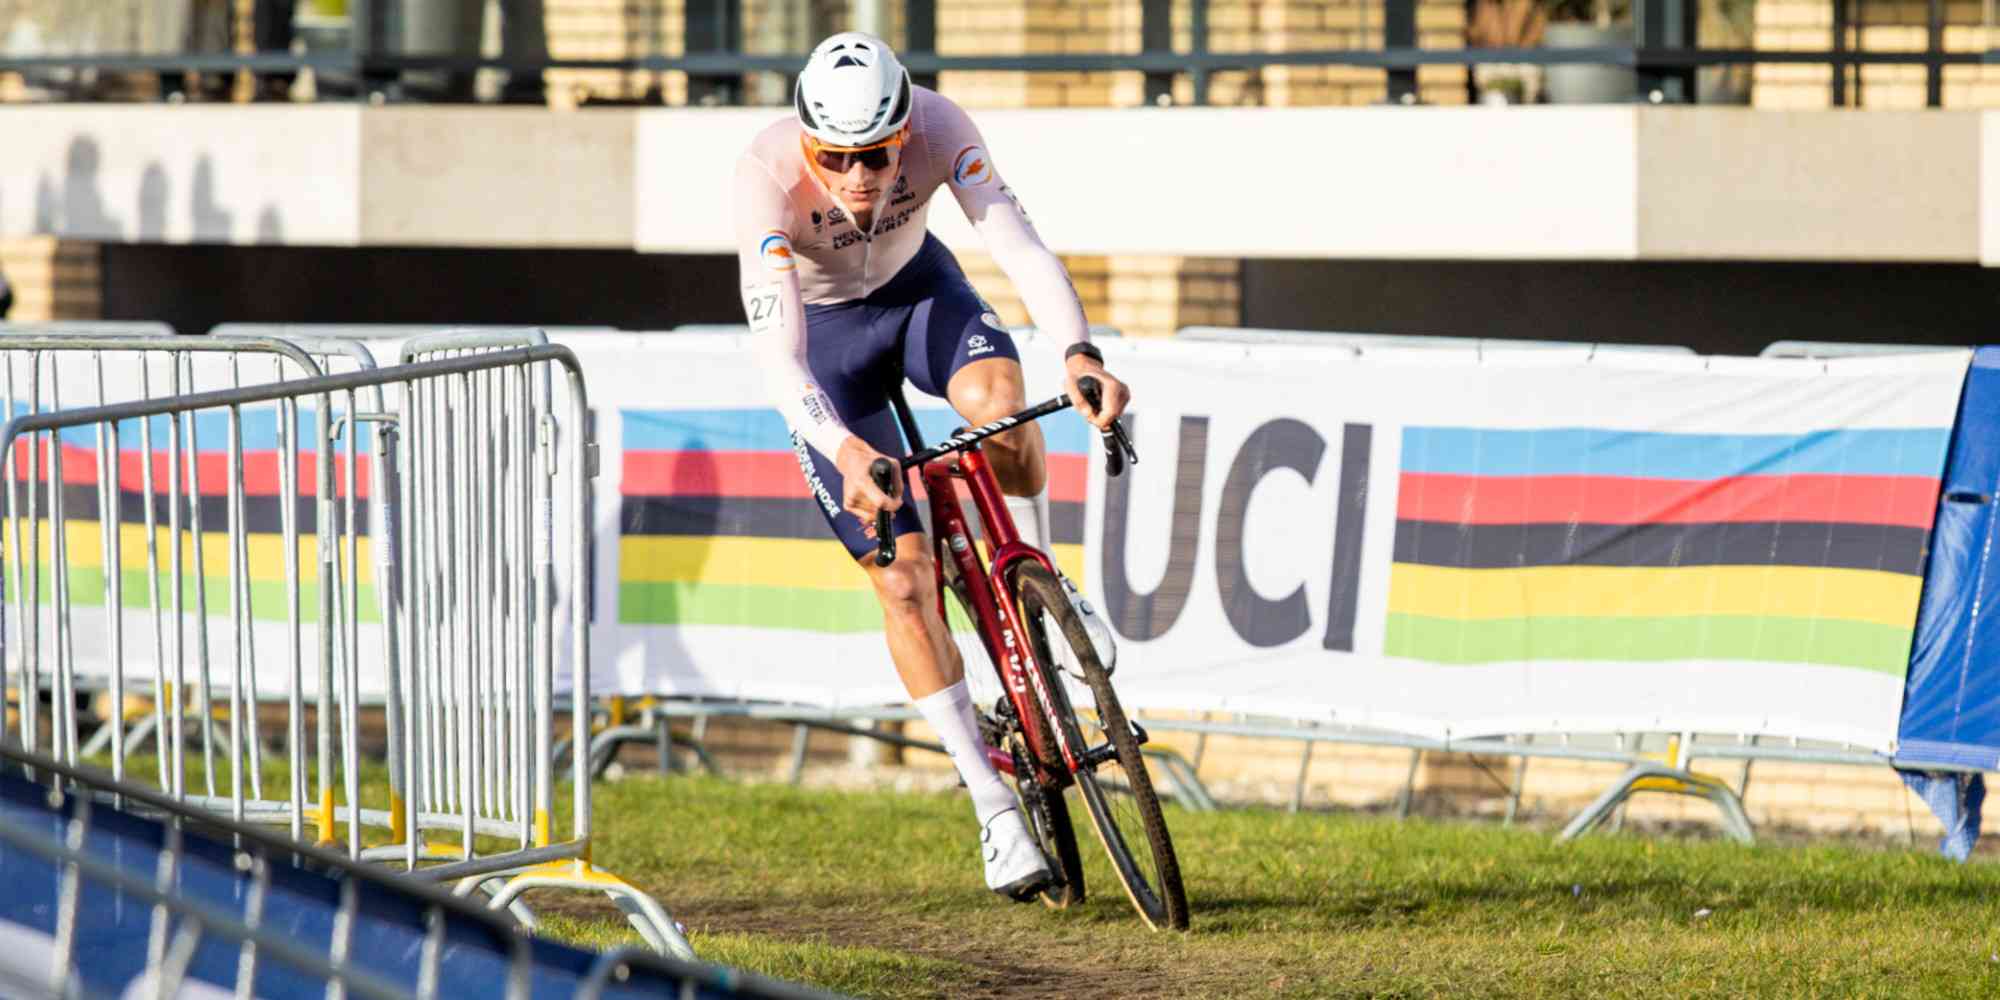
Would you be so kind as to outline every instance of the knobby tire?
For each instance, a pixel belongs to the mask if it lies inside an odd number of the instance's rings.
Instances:
[[[1087,747],[1054,656],[1054,641],[1066,643],[1082,669],[1103,731],[1114,749],[1114,758],[1074,774],[1094,826],[1135,909],[1152,928],[1186,930],[1190,914],[1174,848],[1139,745],[1082,622],[1055,575],[1038,563],[1024,563],[1013,573],[1012,584],[1022,627],[1049,688],[1056,711],[1068,717],[1058,721],[1074,748]],[[1114,798],[1120,791],[1129,792],[1130,803]],[[1044,621],[1054,621],[1056,635],[1049,635]]]

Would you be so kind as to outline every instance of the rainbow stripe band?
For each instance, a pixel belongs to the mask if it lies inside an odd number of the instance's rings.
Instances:
[[[881,627],[879,608],[867,579],[827,527],[799,469],[788,429],[774,410],[746,409],[623,411],[618,621],[625,624],[750,626],[841,633],[876,631]],[[1079,420],[1044,421],[1049,454],[1052,547],[1057,560],[1073,578],[1081,578],[1088,429]],[[962,424],[952,413],[918,410],[919,427],[927,440],[940,440]]]
[[[1838,475],[1939,476],[1950,432],[1948,428],[1830,430],[1788,435],[1662,433],[1582,428],[1527,430],[1410,426],[1403,433],[1402,471],[1480,476],[1605,476],[1636,479],[1720,480],[1738,476]]]
[[[1728,522],[1712,524],[1586,524],[1549,523],[1468,525],[1398,520],[1393,555],[1397,563],[1492,569],[1534,566],[1730,566],[1801,565],[1876,570],[1917,576],[1922,571],[1926,530],[1873,524],[1802,522]]]
[[[1833,618],[1908,628],[1905,607],[1912,607],[1921,590],[1921,578],[1879,572],[1796,566],[1724,566],[1668,568],[1563,566],[1497,571],[1399,565],[1392,574],[1389,611],[1428,617],[1485,620],[1548,616],[1605,618],[1691,616]]]
[[[1692,616],[1602,618],[1557,616],[1472,621],[1401,614],[1389,615],[1384,648],[1391,655],[1451,665],[1530,661],[1599,661],[1652,662],[1701,659],[1829,664],[1873,671],[1900,677],[1907,667],[1910,629],[1815,618]]]
[[[1684,434],[1569,428],[1526,430],[1415,427],[1404,430],[1385,647],[1389,655],[1450,664],[1551,660],[1659,661],[1701,659],[1824,663],[1897,673],[1906,665],[1948,429],[1841,430],[1789,435]]]
[[[1583,523],[1612,524],[1753,521],[1842,521],[1926,528],[1933,517],[1937,494],[1936,477],[1853,475],[1734,476],[1705,480],[1595,476],[1482,476],[1403,472],[1398,497],[1398,518],[1419,521],[1451,521],[1469,524],[1514,524],[1545,519],[1553,511]]]

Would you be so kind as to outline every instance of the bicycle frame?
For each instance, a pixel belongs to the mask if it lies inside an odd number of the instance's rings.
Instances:
[[[940,620],[945,620],[946,559],[950,559],[968,588],[969,608],[982,643],[994,665],[1038,765],[1044,760],[1041,748],[1053,745],[1064,763],[1065,773],[1044,775],[1044,779],[1065,779],[1080,766],[1083,748],[1071,746],[1059,727],[1052,731],[1042,725],[1043,713],[1055,718],[1052,696],[1042,681],[1045,671],[1025,669],[1023,659],[1036,655],[1027,646],[1006,581],[1016,565],[1024,561],[1038,562],[1053,573],[1056,567],[1045,553],[1022,542],[987,459],[976,443],[923,463],[917,467],[932,515],[931,530]],[[991,564],[984,566],[955,486],[966,483],[991,547]],[[892,393],[892,403],[913,453],[924,450],[916,424],[900,392]],[[997,771],[1013,774],[1013,760],[1005,752],[989,747],[988,754]],[[1042,713],[1028,710],[1038,703]]]

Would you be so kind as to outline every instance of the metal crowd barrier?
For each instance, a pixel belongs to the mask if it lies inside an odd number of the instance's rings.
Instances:
[[[798,999],[830,996],[807,988],[624,948],[587,958],[564,946],[528,939],[495,913],[427,886],[185,805],[165,795],[14,747],[0,747],[0,864],[34,884],[15,888],[0,911],[12,945],[0,960],[0,989],[11,995],[81,996],[132,973],[122,996],[203,996],[233,982],[235,996],[254,995],[274,970],[326,987],[328,995],[393,998],[492,995],[521,998],[559,988],[577,998],[687,995]],[[323,938],[309,929],[331,925]],[[22,947],[45,937],[43,948]]]
[[[88,402],[102,406],[118,397],[144,400],[176,396],[202,388],[243,385],[245,366],[268,357],[273,380],[318,376],[323,370],[305,350],[275,338],[239,337],[213,340],[179,337],[162,324],[64,324],[0,327],[0,361],[4,361],[6,414],[34,416],[63,408],[63,383],[81,381],[93,387]],[[201,493],[200,429],[175,421],[168,436],[165,471],[148,459],[139,467],[143,495],[157,499],[156,474],[169,471],[166,495],[175,618],[181,619],[184,599],[181,517],[185,509],[192,545],[199,705],[212,705],[202,504],[193,501]],[[108,664],[114,722],[83,748],[78,745],[77,697],[89,684],[80,682],[66,631],[59,638],[51,684],[51,751],[66,762],[109,741],[114,753],[113,775],[121,777],[130,742],[121,723],[127,686],[122,660]],[[176,628],[169,648],[160,591],[159,512],[154,501],[142,504],[149,608],[153,614],[154,704],[175,704],[186,688],[184,634]],[[38,692],[43,688],[35,630],[10,650],[9,663],[19,695],[22,744],[35,747],[41,733]],[[46,472],[36,451],[33,470],[13,469],[5,500],[12,550],[22,554],[21,517],[37,521],[37,490],[20,490],[24,471],[52,486],[65,481],[62,449],[48,449]],[[96,510],[118,511],[117,428],[97,428],[95,455]],[[107,606],[122,595],[122,572],[111,571],[122,546],[118,522],[99,516],[99,532]],[[24,576],[18,558],[8,580],[17,622],[40,603],[41,573]],[[67,558],[51,563],[55,615],[66,622],[72,598]],[[65,491],[52,488],[46,493],[56,551],[64,551]],[[213,795],[214,715],[204,709],[198,713],[209,791]],[[153,421],[138,427],[141,451],[150,458],[157,453]],[[38,531],[26,541],[28,565],[38,564]],[[122,643],[122,615],[109,621],[113,644]],[[177,673],[170,685],[163,670],[171,658]],[[174,712],[172,726],[179,746],[181,715]],[[166,758],[162,755],[160,781],[167,786]],[[157,708],[149,725],[161,724]]]
[[[199,648],[201,722],[206,732],[218,696],[227,700],[229,788],[216,789],[212,750],[201,768],[209,795],[189,795],[178,712],[171,712],[161,778],[176,798],[245,819],[286,822],[297,837],[312,819],[323,842],[346,820],[348,855],[361,857],[361,824],[389,827],[396,851],[410,868],[423,858],[453,857],[452,863],[419,869],[420,877],[461,880],[460,892],[484,887],[505,907],[533,888],[564,887],[606,892],[655,948],[691,955],[671,917],[645,894],[589,863],[589,780],[579,765],[573,778],[574,838],[556,843],[551,832],[555,778],[550,758],[558,627],[566,631],[577,731],[587,731],[588,641],[585,560],[588,479],[594,472],[581,370],[566,348],[536,346],[372,370],[21,416],[0,432],[13,486],[28,473],[30,505],[9,507],[11,536],[4,540],[13,582],[21,690],[37,691],[48,644],[54,651],[59,705],[77,659],[66,567],[76,557],[65,539],[60,475],[48,479],[53,546],[56,601],[44,616],[37,572],[25,597],[19,581],[41,558],[42,512],[34,505],[43,457],[94,431],[102,525],[120,524],[123,477],[111,472],[136,422],[142,472],[155,466],[154,423],[165,421],[173,469],[180,469],[180,440],[204,417],[222,417],[226,428],[226,571],[233,674],[220,696],[207,672],[211,650]],[[387,693],[392,767],[400,779],[386,810],[364,808],[360,800],[357,718],[364,688],[356,505],[362,422],[396,426],[411,452],[378,468],[398,467],[394,514],[375,503],[380,559],[395,561],[395,577],[375,595],[387,647],[377,661]],[[246,414],[277,407],[278,547],[283,551],[283,625],[256,622],[243,443]],[[257,651],[284,650],[288,791],[275,799],[262,794]],[[183,691],[185,607],[177,601],[169,619],[156,599],[148,603],[155,629],[173,635],[169,656],[155,661],[156,690]],[[126,669],[123,574],[113,571],[105,586],[107,650],[115,699],[122,703]],[[304,689],[308,651],[317,655],[319,707],[318,800],[307,798]],[[317,617],[308,623],[302,604],[302,496],[312,497],[319,567]],[[320,460],[310,493],[298,483],[300,409],[309,400],[318,416],[311,431]],[[179,475],[172,475],[168,501],[174,593],[181,594]],[[51,727],[59,758],[75,760],[74,711]],[[398,388],[396,411],[362,409],[355,394]],[[568,371],[561,417],[546,373],[556,363]],[[482,857],[475,840],[480,835],[507,837],[518,846]],[[104,566],[122,566],[116,531],[105,529]],[[441,847],[422,838],[426,829],[454,829],[460,843]],[[206,606],[196,603],[193,630],[206,637]],[[566,602],[558,608],[557,574],[573,582]],[[150,514],[158,495],[147,478],[141,503]],[[339,762],[331,760],[335,714],[340,715]],[[123,760],[124,735],[113,730],[113,760]],[[242,345],[245,338],[216,338],[217,350]],[[335,774],[342,779],[345,804],[333,800]]]
[[[1196,738],[1191,755],[1161,745],[1144,750],[1165,791],[1191,811],[1211,811],[1220,807],[1199,776],[1209,737],[1230,736],[1299,744],[1298,763],[1288,810],[1301,811],[1316,746],[1323,744],[1407,749],[1411,755],[1405,782],[1393,804],[1397,818],[1406,818],[1414,808],[1416,778],[1425,753],[1465,754],[1513,760],[1512,780],[1488,773],[1508,797],[1503,822],[1512,823],[1518,811],[1529,761],[1536,759],[1582,761],[1624,765],[1622,774],[1565,824],[1557,839],[1570,841],[1605,823],[1620,823],[1620,807],[1638,793],[1664,793],[1704,799],[1716,807],[1724,834],[1744,844],[1755,842],[1754,828],[1742,803],[1756,762],[1892,768],[1890,756],[1857,746],[1781,737],[1684,732],[1641,732],[1436,738],[1298,719],[1231,714],[1193,718],[1141,709],[1134,712],[1149,731],[1185,733]],[[900,705],[831,708],[774,702],[645,696],[608,698],[599,713],[587,751],[593,773],[601,772],[623,744],[654,745],[662,773],[672,770],[671,752],[684,748],[710,774],[722,773],[703,741],[711,718],[739,718],[792,726],[788,772],[793,784],[802,779],[810,731],[834,732],[902,747],[943,752],[938,745],[874,727],[874,723],[919,720],[916,710]],[[1694,768],[1700,760],[1740,762],[1743,766],[1734,783]],[[677,719],[692,720],[691,734],[675,735],[669,723]],[[1926,766],[1926,770],[1985,771],[1975,766]],[[567,740],[555,750],[559,760],[569,751]]]

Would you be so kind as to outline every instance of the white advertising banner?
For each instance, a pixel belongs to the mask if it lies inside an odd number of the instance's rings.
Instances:
[[[1094,434],[1071,412],[1047,419],[1053,551],[1120,636],[1119,692],[1130,707],[1267,713],[1445,737],[1505,733],[1672,730],[1793,736],[1892,748],[1936,495],[1969,353],[1814,361],[1555,351],[1368,350],[1105,340],[1108,363],[1135,389],[1130,421],[1141,463],[1106,481]],[[904,701],[865,576],[829,534],[740,335],[558,335],[583,361],[599,448],[589,569],[595,692],[760,699],[846,707]],[[1058,392],[1059,350],[1031,336],[1022,340],[1031,402]],[[942,402],[909,390],[927,438],[941,438],[958,423]],[[967,635],[968,674],[989,694],[991,667]],[[127,618],[127,648],[153,647],[150,618]]]
[[[1815,362],[1616,353],[1383,351],[1108,341],[1107,356],[1135,390],[1132,424],[1142,463],[1107,483],[1091,436],[1071,413],[1048,420],[1058,556],[1121,635],[1120,694],[1137,707],[1271,712],[1432,735],[1677,729],[1792,735],[1891,746],[1941,468],[1968,354]],[[900,698],[862,575],[825,535],[775,418],[757,406],[761,383],[735,337],[646,341],[647,363],[609,362],[625,348],[609,339],[581,338],[607,461],[597,486],[598,689],[853,704]],[[1053,348],[1029,345],[1030,399],[1055,391]],[[966,644],[972,676],[989,671],[976,647]]]

